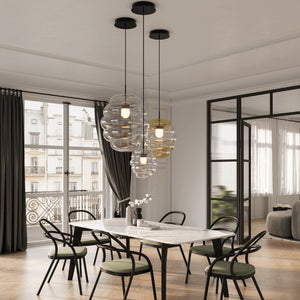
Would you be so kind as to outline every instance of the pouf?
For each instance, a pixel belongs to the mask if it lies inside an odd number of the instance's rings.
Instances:
[[[292,219],[291,226],[293,239],[298,240],[300,240],[300,200],[298,200],[294,202],[292,210]]]
[[[292,214],[292,209],[287,209],[289,210],[276,211],[270,212],[267,216],[267,229],[269,233],[269,234],[280,237],[287,238],[292,238],[291,224]]]

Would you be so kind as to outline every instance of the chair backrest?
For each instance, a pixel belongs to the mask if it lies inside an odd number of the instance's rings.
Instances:
[[[239,219],[237,217],[233,216],[224,216],[217,218],[209,227],[209,229],[218,230],[222,230],[232,232],[236,234],[238,230],[240,223]]]
[[[171,211],[167,213],[160,219],[159,223],[160,222],[170,224],[179,225],[183,225],[185,221],[186,217],[186,214],[184,212],[180,211]],[[166,221],[167,217],[171,217],[172,218],[171,221]]]
[[[241,247],[235,256],[244,255],[258,251],[261,247],[262,246],[256,245],[259,240],[266,234],[266,230],[263,231],[259,233],[255,236],[243,246]]]
[[[228,231],[233,233],[236,234],[238,230],[240,223],[239,219],[237,217],[233,216],[223,216],[218,218],[210,225],[209,229],[215,230]],[[233,237],[229,237],[223,240],[222,243],[223,244],[226,242],[231,242],[231,247],[233,251],[234,245],[234,240],[235,236],[231,236]],[[205,242],[202,243],[205,244]]]
[[[73,210],[68,213],[68,220],[69,222],[73,221],[90,220],[96,220],[96,217],[90,212],[86,210]],[[70,228],[70,232],[73,236],[73,229],[71,225]]]
[[[260,245],[256,245],[259,240],[266,234],[266,230],[262,231],[255,236],[243,246],[239,248],[238,247],[238,251],[234,256],[232,260],[233,261],[238,261],[236,260],[238,256],[245,255],[245,259],[247,263],[249,263],[248,259],[248,255],[257,251],[262,248],[261,247]]]
[[[55,248],[55,256],[56,258],[58,247],[58,243],[62,243],[64,247],[66,244],[72,248],[73,248],[66,238],[65,236],[67,235],[67,234],[60,231],[53,223],[46,219],[41,219],[39,222],[40,225],[44,232],[44,233],[47,238],[51,239],[54,244]],[[48,228],[47,230],[46,226],[50,226],[49,230]]]

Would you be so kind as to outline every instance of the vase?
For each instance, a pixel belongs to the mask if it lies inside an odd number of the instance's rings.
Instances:
[[[137,219],[143,219],[142,215],[141,211],[142,213],[142,208],[138,207],[134,210],[133,217],[133,223],[132,225],[136,226],[137,224]]]

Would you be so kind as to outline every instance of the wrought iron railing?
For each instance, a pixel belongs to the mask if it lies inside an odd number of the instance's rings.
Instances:
[[[27,226],[36,225],[43,217],[55,223],[62,223],[63,205],[63,192],[31,192],[26,194],[26,216]],[[74,210],[82,209],[87,210],[94,214],[96,218],[100,218],[102,214],[101,212],[103,195],[101,191],[69,191],[69,211]],[[76,220],[84,220],[83,216],[78,215]]]
[[[25,167],[25,174],[45,174],[45,167],[41,166],[29,166]]]

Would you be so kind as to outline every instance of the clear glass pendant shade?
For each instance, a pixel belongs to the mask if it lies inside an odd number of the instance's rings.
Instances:
[[[150,150],[145,147],[143,152],[143,147],[141,146],[133,153],[132,154],[130,164],[133,172],[134,172],[137,178],[146,178],[152,175],[156,170],[156,168],[157,164],[156,159]]]
[[[146,137],[146,144],[156,158],[163,158],[167,157],[174,148],[176,139],[175,137],[175,133],[174,129],[169,121],[165,119],[154,119],[150,121],[149,126]]]
[[[130,152],[134,151],[137,147],[137,143],[141,142],[142,136],[143,125],[142,114],[142,109],[141,100],[138,96],[130,95],[120,94],[114,96],[110,99],[109,103],[104,109],[103,113],[103,117],[101,121],[101,125],[104,131],[103,135],[106,140],[110,142],[112,148],[117,151],[122,152]]]

